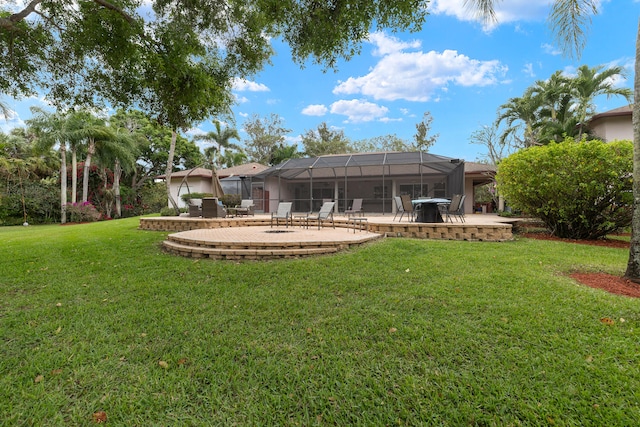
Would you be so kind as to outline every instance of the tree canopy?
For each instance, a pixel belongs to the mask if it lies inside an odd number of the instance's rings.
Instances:
[[[309,60],[327,67],[334,67],[340,58],[348,59],[359,52],[361,41],[367,38],[372,27],[400,30],[419,30],[427,13],[427,0],[343,0],[331,2],[280,0],[251,1],[245,0],[155,0],[151,1],[137,0],[26,0],[21,7],[5,5],[0,10],[0,92],[18,96],[43,90],[56,105],[87,105],[104,99],[116,107],[140,103],[142,110],[149,111],[162,99],[163,87],[175,94],[174,88],[201,88],[206,76],[218,82],[217,88],[209,87],[211,97],[204,103],[221,107],[230,101],[224,92],[233,77],[246,77],[261,69],[273,53],[269,38],[281,38],[290,45],[294,61],[302,65]]]

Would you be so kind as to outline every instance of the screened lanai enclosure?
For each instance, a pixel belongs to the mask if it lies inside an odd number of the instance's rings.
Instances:
[[[363,212],[376,213],[391,213],[395,211],[394,196],[408,195],[413,199],[424,197],[449,198],[454,194],[464,194],[464,160],[451,158],[423,152],[383,152],[334,155],[329,155],[311,158],[289,159],[254,176],[252,192],[256,206],[264,206],[264,212],[273,212],[281,201],[293,201],[293,211],[300,212],[318,211],[323,202],[329,200],[336,201],[337,211],[342,212],[350,207],[353,199],[363,198]]]

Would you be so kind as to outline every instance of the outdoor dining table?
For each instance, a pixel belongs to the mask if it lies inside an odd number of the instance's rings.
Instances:
[[[451,201],[450,199],[442,198],[423,198],[417,199],[411,201],[416,213],[415,222],[430,223],[439,223],[444,222],[439,209],[439,205],[448,205]]]

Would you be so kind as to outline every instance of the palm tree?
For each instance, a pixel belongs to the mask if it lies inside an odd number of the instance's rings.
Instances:
[[[570,92],[570,84],[571,80],[567,77],[563,76],[561,71],[556,71],[549,79],[544,81],[540,80],[536,81],[531,88],[531,95],[535,97],[538,101],[542,114],[548,117],[552,120],[557,120],[558,111],[564,107],[564,95]]]
[[[241,140],[237,131],[238,130],[228,127],[222,129],[221,122],[215,119],[213,122],[215,130],[202,135],[198,135],[193,139],[207,142],[212,145],[204,150],[204,153],[207,159],[211,161],[212,167],[220,167],[219,156],[216,160],[216,155],[220,156],[223,155],[223,149],[240,149],[237,145],[230,142],[233,139]]]
[[[221,124],[219,120],[214,120],[215,131],[211,131],[203,135],[196,136],[195,139],[209,142],[213,145],[207,150],[205,150],[205,155],[211,160],[212,178],[212,184],[215,189],[217,177],[214,169],[219,168],[220,164],[219,160],[216,160],[216,154],[222,154],[222,149],[238,149],[240,147],[230,142],[231,139],[235,139],[240,140],[237,130],[229,127],[221,128]]]
[[[2,114],[5,118],[5,120],[8,120],[8,117],[12,114],[12,110],[8,107],[8,105],[0,101],[0,114]]]
[[[131,171],[135,169],[137,146],[135,137],[125,128],[116,128],[112,130],[112,135],[108,142],[104,144],[100,144],[97,156],[101,165],[105,168],[112,167],[113,171],[113,184],[111,190],[113,196],[111,202],[105,205],[105,209],[108,216],[111,216],[112,205],[115,201],[116,217],[122,217],[121,192],[121,188],[120,183],[123,171]],[[105,188],[107,187],[107,183],[105,179]]]
[[[78,173],[77,158],[78,150],[82,143],[81,138],[71,136],[69,142],[70,147],[72,164],[71,168],[72,174],[71,203],[77,203],[77,183]],[[81,127],[81,124],[83,120],[83,114],[73,111],[68,118],[69,122],[68,127],[71,131]]]
[[[500,106],[500,112],[496,121],[498,125],[504,121],[507,127],[502,133],[501,142],[503,145],[510,136],[518,141],[521,146],[526,148],[538,144],[535,123],[538,122],[538,111],[540,107],[540,98],[535,96],[529,88],[521,98],[512,98],[506,103]]]
[[[101,150],[108,149],[103,146],[111,144],[114,138],[114,134],[112,130],[107,127],[104,120],[96,117],[86,111],[79,111],[72,116],[70,128],[72,140],[78,143],[78,141],[84,141],[86,145],[86,153],[83,170],[82,202],[88,202],[89,184],[89,176],[92,159],[97,150]]]
[[[586,38],[584,29],[589,25],[591,16],[597,14],[597,6],[600,2],[596,0],[554,0],[549,20],[555,34],[563,49],[571,55],[580,53],[584,45]],[[636,102],[640,97],[640,21],[639,23],[636,41],[634,89],[633,121],[634,133],[633,185],[634,205],[632,224],[632,235],[630,245],[630,252],[625,277],[640,284],[640,102]],[[480,15],[488,20],[495,20],[494,5],[495,0],[465,0],[465,4],[477,10]]]
[[[302,153],[299,152],[297,146],[295,145],[277,144],[273,149],[271,153],[269,164],[272,166],[278,165],[286,160],[294,158],[298,158],[302,156]]]
[[[23,128],[14,128],[9,135],[0,133],[0,175],[5,176],[9,180],[17,178],[22,208],[23,218],[23,223],[27,226],[27,212],[25,196],[25,183],[33,174],[37,178],[43,176],[51,172],[47,164],[46,159],[38,155],[35,151],[33,145],[29,143],[26,132]]]
[[[237,150],[229,149],[225,151],[219,159],[220,165],[227,168],[240,165],[246,163],[248,159],[247,154],[242,150]],[[205,154],[206,156],[206,149]]]
[[[600,95],[605,95],[609,97],[618,95],[623,96],[630,102],[632,102],[632,93],[630,89],[626,88],[618,88],[614,87],[614,77],[625,75],[623,67],[616,66],[606,69],[602,66],[590,67],[584,65],[578,68],[578,74],[576,78],[572,80],[572,90],[577,102],[577,106],[579,125],[579,131],[578,138],[580,138],[583,130],[584,125],[589,118],[595,114],[595,107],[593,103],[594,98]]]
[[[38,107],[30,107],[33,117],[26,121],[33,131],[36,136],[36,146],[41,150],[49,150],[57,145],[60,155],[60,171],[61,223],[66,223],[67,187],[67,172],[66,159],[67,144],[72,135],[69,133],[67,117],[65,115],[57,113],[50,113]]]

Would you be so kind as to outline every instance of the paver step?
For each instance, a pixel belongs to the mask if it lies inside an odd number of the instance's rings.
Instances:
[[[183,244],[168,240],[164,240],[163,245],[164,249],[172,253],[179,255],[196,258],[231,259],[264,259],[291,258],[335,253],[340,249],[336,246],[315,247],[299,248],[276,248],[276,247],[260,249],[256,248],[226,248],[194,246]]]
[[[166,237],[168,241],[192,247],[213,248],[234,250],[247,249],[307,249],[316,248],[337,247],[341,248],[351,246],[354,242],[352,241],[345,241],[341,240],[335,241],[302,241],[280,242],[272,242],[246,241],[238,242],[219,240],[200,240],[182,237],[180,236],[170,235]]]

